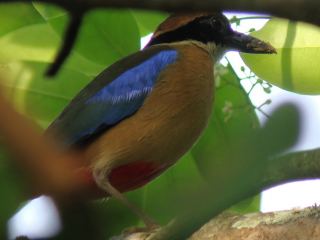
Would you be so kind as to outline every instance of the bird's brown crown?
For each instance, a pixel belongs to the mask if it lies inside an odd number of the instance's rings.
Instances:
[[[149,46],[162,43],[166,43],[182,41],[187,40],[194,40],[206,43],[209,42],[214,41],[218,43],[221,42],[221,37],[231,31],[231,28],[228,20],[223,14],[218,12],[214,13],[204,12],[200,12],[196,13],[182,13],[174,14],[168,17],[165,21],[160,24],[153,35],[151,40],[148,45]]]
[[[153,35],[153,38],[156,38],[158,36],[167,32],[173,31],[191,22],[197,18],[208,16],[210,16],[212,14],[203,12],[199,13],[181,13],[173,14],[166,19],[165,21],[160,24]]]

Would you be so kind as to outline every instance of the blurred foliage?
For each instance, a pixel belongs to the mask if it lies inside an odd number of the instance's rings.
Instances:
[[[0,187],[1,191],[0,212],[0,239],[5,239],[7,228],[6,222],[12,215],[12,213],[16,211],[22,205],[24,198],[25,200],[26,187],[23,183],[23,176],[21,176],[21,172],[12,166],[8,160],[8,155],[3,147],[0,147]]]
[[[254,128],[259,128],[259,122],[251,102],[246,92],[242,89],[239,81],[231,66],[223,67],[220,64],[218,71],[221,85],[217,86],[214,106],[212,110],[213,112],[207,129],[198,142],[192,150],[192,154],[195,159],[200,171],[204,176],[211,175],[210,171],[213,169],[223,175],[227,175],[229,170],[228,166],[233,165],[233,162],[226,163],[222,156],[231,148],[235,138],[243,136],[249,132]],[[238,161],[235,159],[230,159],[230,161]]]
[[[102,70],[114,62],[140,49],[140,38],[151,32],[167,16],[163,13],[127,10],[102,10],[92,11],[86,16],[75,47],[67,61],[54,79],[46,79],[44,72],[52,61],[57,50],[63,39],[62,35],[69,17],[65,11],[54,6],[35,3],[26,4],[16,3],[0,5],[0,22],[5,24],[0,24],[0,76],[4,77],[3,83],[7,94],[19,111],[32,119],[45,129],[75,95]],[[232,141],[240,139],[249,132],[260,127],[254,107],[251,103],[247,94],[242,88],[238,77],[229,64],[217,68],[217,85],[215,103],[208,128],[194,148],[180,160],[177,164],[146,186],[127,195],[130,200],[141,207],[161,224],[168,223],[180,210],[174,202],[186,189],[209,185],[213,176],[228,175],[230,166],[237,165],[237,158],[224,158],[224,152],[233,150]],[[258,36],[274,43],[279,50],[279,56],[257,56],[259,61],[253,56],[244,55],[245,60],[258,75],[275,84],[302,92],[316,92],[317,84],[315,80],[318,72],[309,61],[310,57],[316,59],[317,48],[311,48],[318,40],[313,38],[311,43],[301,41],[308,38],[296,37],[297,41],[287,40],[286,30],[288,24],[279,20],[272,20]],[[142,224],[133,213],[116,200],[111,199],[107,201],[97,201],[91,204],[100,220],[104,237],[115,235],[128,226]],[[20,205],[22,200],[19,181],[13,179],[16,171],[8,170],[8,161],[0,158],[0,186],[6,197],[2,197],[0,208],[0,224],[4,229],[6,220]],[[244,212],[259,210],[259,196],[241,203],[232,209],[237,211]],[[297,55],[291,65],[282,59],[287,54]],[[295,23],[293,27],[307,31],[316,31]],[[289,87],[284,83],[290,81],[294,87]],[[272,71],[264,66],[273,66]],[[305,49],[303,43],[310,47]],[[284,65],[292,67],[283,69]],[[299,66],[303,61],[306,65]],[[306,78],[306,82],[300,80]]]

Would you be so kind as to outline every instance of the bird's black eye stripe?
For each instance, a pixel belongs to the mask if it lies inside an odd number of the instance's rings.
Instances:
[[[211,18],[205,17],[197,21],[201,24],[208,25],[209,25],[215,28],[215,29],[219,29],[223,27],[224,24],[220,21],[215,18]]]
[[[213,18],[211,18],[210,21],[211,24],[214,25],[217,23],[217,20]]]
[[[219,29],[223,27],[223,23],[221,21],[214,19],[211,21],[214,27],[218,29]]]
[[[195,20],[195,22],[199,22],[201,24],[210,25],[215,24],[213,23],[217,20],[209,17],[202,17],[200,18]]]

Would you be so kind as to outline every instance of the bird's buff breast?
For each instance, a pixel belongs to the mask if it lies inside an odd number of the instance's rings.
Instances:
[[[209,53],[193,44],[176,45],[179,52],[178,62],[171,65],[160,76],[156,86],[152,92],[147,98],[141,109],[133,116],[123,121],[104,135],[95,143],[89,147],[86,153],[89,159],[93,159],[92,166],[94,171],[105,172],[112,185],[122,192],[134,189],[145,184],[157,176],[174,163],[189,150],[199,137],[206,126],[211,113],[213,96],[213,63]],[[103,181],[106,179],[96,179],[96,181]]]

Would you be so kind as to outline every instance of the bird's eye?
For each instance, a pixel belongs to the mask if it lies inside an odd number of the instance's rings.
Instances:
[[[205,18],[200,21],[200,23],[206,26],[210,27],[210,29],[215,29],[217,31],[221,31],[223,28],[223,24],[219,19],[213,18]]]
[[[223,26],[221,22],[222,21],[215,20],[217,19],[213,19],[211,22],[212,25],[215,29],[220,30],[221,30]]]

